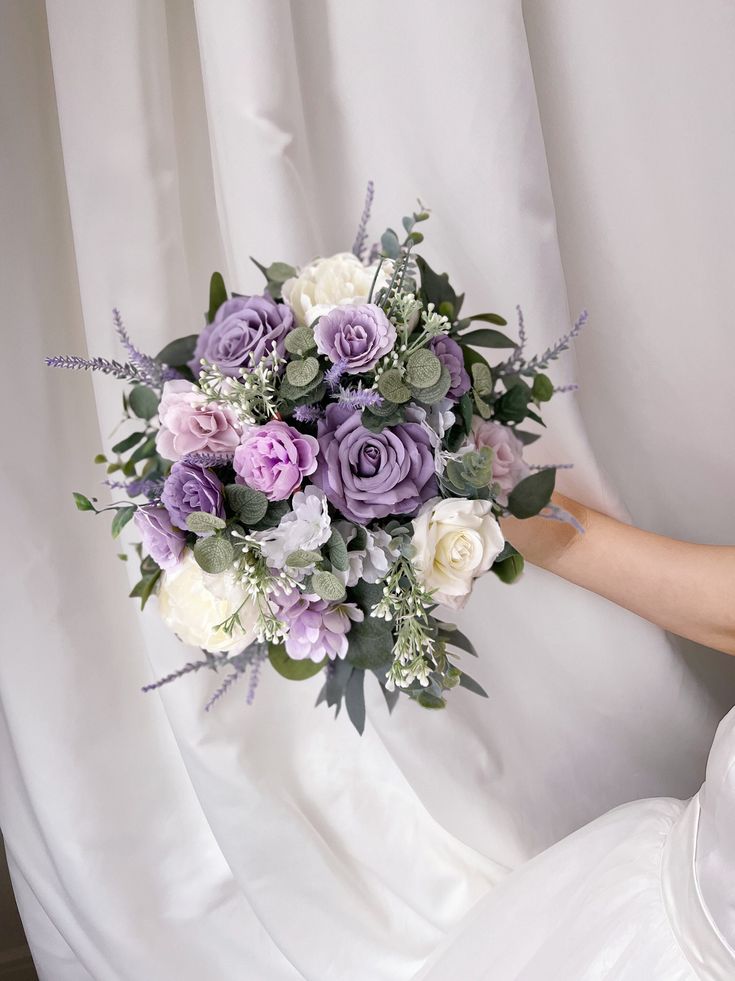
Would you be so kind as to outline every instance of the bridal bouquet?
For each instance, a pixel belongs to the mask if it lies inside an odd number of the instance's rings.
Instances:
[[[570,518],[550,503],[556,468],[527,466],[522,449],[538,437],[525,424],[543,425],[540,410],[556,391],[545,371],[581,328],[585,316],[555,345],[536,357],[526,357],[522,314],[517,342],[499,330],[507,321],[492,312],[463,317],[463,297],[415,251],[424,238],[418,228],[430,215],[422,209],[404,218],[401,236],[391,229],[368,251],[366,230],[372,196],[372,184],[352,252],[317,259],[298,269],[279,261],[260,268],[267,282],[259,295],[229,294],[219,273],[212,275],[206,324],[199,333],[172,341],[154,358],[135,349],[116,310],[114,322],[127,362],[69,357],[47,358],[51,366],[102,371],[125,382],[124,423],[129,432],[96,461],[107,467],[107,484],[127,498],[105,507],[79,493],[73,496],[80,511],[113,511],[113,538],[132,520],[139,537],[140,578],[130,594],[144,605],[155,594],[161,617],[184,643],[201,649],[203,656],[147,688],[151,689],[203,667],[228,671],[210,706],[240,677],[249,676],[249,702],[264,661],[283,677],[298,681],[322,672],[325,680],[318,699],[339,711],[342,701],[359,732],[365,725],[365,673],[375,676],[391,710],[402,693],[426,708],[443,708],[447,691],[458,685],[484,696],[486,692],[456,663],[460,652],[477,656],[469,638],[437,615],[437,604],[457,610],[466,603],[476,578],[490,571],[509,584],[521,574],[524,559],[503,537],[497,518],[504,515]],[[491,364],[479,350],[508,350],[508,356]]]

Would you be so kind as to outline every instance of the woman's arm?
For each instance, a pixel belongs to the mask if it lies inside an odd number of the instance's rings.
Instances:
[[[674,633],[713,648],[735,655],[735,547],[701,545],[677,541],[632,527],[561,496],[554,494],[554,502],[573,514],[585,529],[584,536],[566,524],[538,517],[526,520],[506,519],[501,522],[505,536],[528,560],[574,583],[597,593]]]

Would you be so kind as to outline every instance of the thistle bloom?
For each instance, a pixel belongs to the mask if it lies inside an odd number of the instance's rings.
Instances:
[[[316,459],[320,448],[315,437],[302,433],[281,421],[272,421],[260,426],[252,426],[245,430],[240,444],[235,452],[233,465],[237,475],[237,481],[262,492],[272,501],[287,499],[300,487],[303,477],[313,473],[317,466]]]

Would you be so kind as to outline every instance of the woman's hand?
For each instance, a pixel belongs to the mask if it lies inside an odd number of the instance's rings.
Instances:
[[[501,523],[505,537],[530,561],[614,602],[674,633],[727,653],[735,654],[735,547],[702,545],[678,541],[632,527],[559,495],[554,495],[553,501],[571,513],[586,531],[582,535],[569,525],[539,517],[525,520],[504,519]]]

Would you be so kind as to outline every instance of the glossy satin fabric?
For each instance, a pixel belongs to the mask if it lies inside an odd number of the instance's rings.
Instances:
[[[512,590],[488,576],[460,620],[482,650],[471,671],[491,695],[489,703],[459,690],[449,711],[434,715],[407,704],[389,718],[378,692],[370,690],[365,737],[314,705],[319,680],[290,685],[266,671],[252,708],[237,688],[209,715],[202,710],[219,679],[197,674],[158,695],[143,697],[138,688],[189,657],[159,623],[152,607],[141,617],[126,597],[130,579],[101,523],[70,508],[71,490],[92,491],[101,475],[89,462],[101,439],[110,447],[121,393],[114,381],[54,374],[41,366],[43,354],[86,351],[117,358],[109,311],[117,304],[137,344],[151,351],[199,326],[211,268],[221,267],[232,289],[260,290],[263,281],[248,259],[294,261],[350,246],[367,178],[376,180],[375,232],[410,208],[417,193],[433,210],[425,255],[467,291],[467,312],[523,306],[533,346],[540,350],[569,328],[570,318],[521,8],[517,2],[446,4],[208,0],[198,3],[129,0],[103,5],[87,0],[17,1],[2,5],[3,216],[3,294],[16,298],[5,328],[24,368],[7,371],[2,390],[8,443],[6,549],[15,558],[3,592],[5,645],[0,665],[0,818],[21,909],[41,977],[50,981],[229,978],[395,981],[409,977],[509,869],[622,800],[658,793],[686,796],[695,790],[727,689],[713,698],[657,629],[536,569]],[[549,407],[549,437],[533,448],[534,461],[576,463],[562,475],[567,490],[614,514],[626,513],[590,446],[573,395]],[[619,383],[603,359],[588,361],[580,381],[602,397]],[[575,377],[572,357],[554,371],[559,383]],[[21,482],[30,448],[38,476]]]
[[[512,873],[471,912],[416,976],[415,981],[545,981],[550,978],[580,981],[728,981],[735,976],[735,937],[714,906],[709,905],[715,883],[720,893],[732,895],[733,856],[721,847],[717,852],[717,867],[710,863],[702,873],[702,851],[715,810],[729,813],[729,824],[735,823],[733,800],[721,794],[721,781],[735,761],[735,709],[718,729],[709,764],[707,780],[700,792],[688,802],[662,798],[634,802],[611,811]]]

